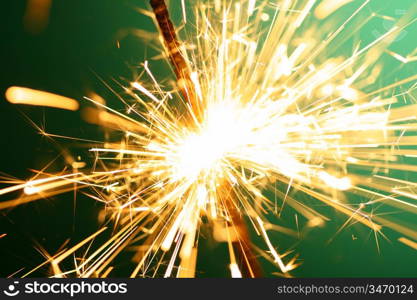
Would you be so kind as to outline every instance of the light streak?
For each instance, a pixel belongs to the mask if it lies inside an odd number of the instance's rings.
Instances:
[[[42,91],[21,87],[10,87],[6,92],[6,98],[10,103],[17,104],[21,104],[43,106],[53,107],[63,109],[75,111],[79,108],[78,101],[62,96]]]
[[[416,183],[394,174],[396,169],[415,175],[417,168],[411,161],[417,154],[415,98],[416,74],[380,85],[383,75],[382,56],[388,54],[403,64],[413,63],[416,54],[401,55],[389,50],[389,45],[403,28],[415,21],[409,14],[394,27],[366,44],[359,42],[337,56],[333,52],[356,31],[363,29],[357,21],[370,1],[359,1],[342,25],[336,26],[331,14],[352,1],[286,0],[272,6],[268,1],[243,0],[235,1],[203,1],[181,2],[185,31],[176,33],[163,0],[151,0],[154,13],[144,12],[156,20],[162,42],[161,55],[170,61],[177,83],[169,92],[159,83],[147,60],[143,65],[144,75],[127,84],[122,91],[132,99],[118,98],[126,104],[127,114],[111,108],[103,101],[85,98],[89,106],[82,112],[87,121],[123,134],[123,140],[97,142],[79,139],[88,142],[92,160],[99,163],[89,172],[79,172],[78,167],[86,168],[87,163],[73,163],[74,173],[53,175],[39,172],[38,178],[1,189],[0,196],[22,190],[22,196],[0,203],[0,210],[80,188],[90,197],[106,205],[105,216],[114,222],[115,230],[109,239],[78,259],[73,270],[61,271],[60,263],[79,252],[82,246],[104,232],[104,228],[69,249],[48,258],[47,263],[52,265],[52,276],[106,277],[112,275],[114,261],[122,250],[133,249],[134,266],[128,276],[195,277],[201,226],[207,224],[215,241],[228,243],[228,266],[232,277],[261,277],[255,251],[275,264],[283,277],[299,265],[296,256],[291,257],[270,238],[268,231],[274,230],[301,238],[305,229],[324,226],[330,219],[317,208],[302,201],[307,197],[316,204],[329,206],[343,216],[345,222],[338,232],[354,222],[368,228],[377,239],[388,228],[404,235],[397,240],[415,249],[416,226],[377,212],[380,207],[394,207],[410,214],[416,214]],[[25,88],[11,87],[5,96],[11,103],[49,106],[72,110],[78,109],[78,101]],[[274,224],[270,217],[279,222],[283,209],[294,209],[297,230]],[[264,245],[252,245],[251,233],[261,238]],[[267,28],[265,15],[270,16],[271,24]],[[265,192],[274,192],[274,202]],[[43,132],[47,137],[63,137]],[[277,182],[286,187],[277,189]]]

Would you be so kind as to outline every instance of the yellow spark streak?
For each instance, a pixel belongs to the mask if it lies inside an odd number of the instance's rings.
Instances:
[[[193,278],[195,277],[195,273],[197,258],[197,248],[193,248],[188,258],[184,259],[183,257],[182,259],[180,267],[179,266],[178,278]]]
[[[180,248],[182,237],[181,235],[179,242],[178,240],[177,243],[171,258],[169,262],[168,267],[166,271],[164,276],[165,278],[170,277],[173,269],[176,258],[177,258],[178,252]]]
[[[184,24],[188,23],[187,22],[186,9],[185,4],[185,0],[181,0],[182,13],[183,17]]]
[[[397,240],[408,246],[416,250],[417,250],[417,242],[412,241],[404,237],[402,237]]]
[[[302,11],[302,12],[298,18],[294,26],[298,28],[303,22],[316,2],[318,0],[309,0],[305,6],[305,7]]]
[[[21,87],[14,86],[7,89],[5,94],[6,98],[10,103],[17,104],[35,105],[51,107],[74,111],[79,108],[79,104],[76,100],[47,92],[32,89]]]
[[[242,278],[242,274],[236,262],[236,259],[234,250],[232,244],[232,240],[230,236],[230,231],[228,227],[227,230],[227,236],[228,248],[230,256],[230,262],[229,266],[232,278]]]
[[[77,269],[77,270],[81,270],[84,266],[88,266],[89,262],[93,260],[95,257],[101,254],[100,259],[102,260],[106,258],[105,253],[112,253],[112,247],[111,249],[112,244],[117,243],[119,243],[128,237],[133,225],[140,220],[141,216],[140,216],[133,220],[132,219],[132,223],[127,226],[124,227],[108,240],[95,251],[95,252],[88,256],[88,257]],[[83,274],[83,277],[88,277],[88,275],[93,273],[100,265],[101,264],[97,263],[96,262],[95,267],[90,268],[88,271]],[[102,252],[107,248],[109,249],[103,253]],[[113,250],[115,250],[114,244],[113,246]]]
[[[54,269],[54,273],[55,273],[57,277],[62,277],[62,273],[59,267],[60,262],[70,255],[76,251],[84,245],[93,239],[108,228],[104,227],[99,230],[85,239],[81,242],[77,244],[63,253],[61,254],[56,258],[51,261],[52,268]]]
[[[107,278],[109,274],[114,268],[113,266],[109,267],[108,268],[106,271],[101,274],[100,278]]]
[[[255,9],[256,4],[256,0],[249,0],[248,7],[248,16],[251,16],[253,13]]]
[[[399,60],[400,61],[405,64],[411,62],[417,61],[417,56],[408,56],[406,57],[402,56],[399,54],[392,51],[387,50],[387,53],[391,55],[395,58]]]
[[[232,278],[242,278],[242,275],[237,264],[235,263],[231,263],[229,266],[231,273]]]
[[[343,6],[353,1],[354,0],[324,0],[319,4],[315,10],[315,16],[320,19],[323,19],[327,17],[335,11],[337,10]]]
[[[87,243],[93,239],[108,228],[104,227],[103,227],[96,232],[85,239],[81,242],[71,248],[63,253],[52,262],[57,265],[68,256],[70,255]]]
[[[259,226],[261,230],[261,232],[273,257],[274,257],[275,262],[276,262],[281,270],[285,273],[291,270],[291,266],[286,266],[283,262],[281,258],[273,246],[266,232],[264,225],[262,221],[258,216],[256,219]]]
[[[60,176],[56,176],[52,177],[33,180],[29,181],[25,183],[13,186],[6,188],[0,190],[0,195],[1,195],[22,189],[24,189],[25,194],[33,194],[33,190],[37,188],[34,186],[52,181],[55,181],[59,179],[62,179],[79,175],[81,175],[81,173],[72,173],[74,174],[69,174]]]
[[[164,46],[175,45],[171,59],[183,58],[185,62],[179,81],[171,87],[158,82],[158,74],[153,74],[147,61],[140,65],[142,75],[120,89],[127,99],[116,93],[126,107],[125,113],[106,106],[107,101],[87,98],[91,107],[83,110],[86,122],[113,129],[104,142],[76,139],[87,144],[95,166],[91,171],[51,175],[0,189],[0,195],[23,190],[21,198],[0,202],[0,210],[75,189],[90,187],[87,196],[107,205],[99,220],[114,222],[115,229],[111,237],[100,245],[89,248],[81,258],[74,257],[74,269],[61,272],[59,264],[103,231],[96,233],[70,249],[45,258],[52,264],[53,276],[107,277],[112,271],[116,257],[126,248],[134,251],[131,276],[195,277],[201,224],[207,222],[217,243],[227,243],[230,260],[227,264],[232,277],[256,276],[249,260],[252,243],[240,232],[246,226],[237,223],[234,215],[240,215],[263,240],[268,250],[260,254],[275,263],[285,276],[297,266],[296,259],[278,253],[266,230],[275,230],[300,238],[313,227],[319,227],[331,222],[317,207],[324,204],[343,214],[346,220],[338,232],[355,222],[368,227],[377,235],[383,235],[383,229],[389,228],[405,235],[399,241],[415,249],[416,228],[389,215],[379,215],[377,209],[381,204],[411,214],[416,214],[416,183],[390,175],[392,170],[417,172],[412,160],[417,152],[411,146],[417,145],[415,109],[413,87],[403,92],[401,86],[416,80],[416,74],[381,85],[384,68],[381,57],[387,53],[403,64],[415,61],[415,52],[402,56],[388,49],[388,44],[407,26],[413,23],[409,16],[367,44],[355,43],[350,53],[332,54],[362,28],[354,24],[370,0],[361,1],[339,27],[334,28],[330,15],[353,0],[332,0],[280,1],[279,5],[270,5],[269,1],[241,0],[236,2],[213,0],[211,5],[197,0],[194,14],[186,15],[185,0],[180,1],[185,30],[178,30],[186,44],[164,41]],[[25,88],[11,87],[6,94],[8,102],[58,107],[73,110],[79,107],[75,100]],[[262,221],[279,214],[288,206],[296,215],[296,230]],[[84,161],[72,160],[70,166],[75,169],[84,167]],[[269,199],[264,192],[273,192],[276,199]],[[42,134],[51,138],[63,136],[48,134],[39,129]],[[264,28],[270,15],[272,20],[269,28]],[[361,202],[351,201],[354,193]],[[312,198],[307,201],[299,193]],[[310,206],[310,200],[320,204]],[[277,188],[276,182],[286,186]]]
[[[160,100],[156,98],[153,94],[139,83],[137,82],[133,82],[131,86],[137,89],[143,93],[151,99],[157,103],[161,102],[160,101]]]
[[[338,178],[335,177],[331,175],[324,171],[320,171],[322,172],[319,172],[318,177],[324,181],[325,183],[331,187],[335,188],[339,190],[348,190],[350,187],[351,189],[351,182],[349,178],[348,177]]]
[[[84,110],[83,109],[83,114],[86,121],[90,123],[99,125],[121,131],[125,131],[133,133],[145,133],[146,129],[139,126],[136,123],[112,113],[105,111],[89,108]]]

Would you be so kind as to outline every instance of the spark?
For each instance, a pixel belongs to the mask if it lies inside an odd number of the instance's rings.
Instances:
[[[315,14],[318,19],[324,19],[343,6],[353,1],[354,0],[327,0],[320,2],[320,3],[315,10]]]
[[[395,26],[366,44],[359,43],[337,55],[333,53],[367,22],[357,22],[370,0],[360,1],[339,28],[330,15],[352,1],[285,0],[274,6],[267,1],[246,0],[234,1],[195,1],[189,7],[181,0],[182,21],[187,30],[175,30],[164,0],[151,0],[152,12],[142,12],[153,18],[159,29],[161,54],[170,63],[177,82],[168,92],[158,81],[147,60],[143,65],[143,75],[123,87],[125,98],[118,96],[126,105],[127,114],[111,108],[103,101],[85,97],[87,107],[82,112],[87,121],[123,134],[123,139],[118,142],[107,140],[101,143],[88,140],[94,166],[90,172],[80,172],[79,168],[87,169],[88,161],[71,163],[74,173],[53,174],[38,172],[41,177],[0,190],[0,196],[22,190],[22,196],[0,203],[0,209],[75,190],[82,189],[87,196],[105,204],[104,219],[114,221],[115,231],[107,241],[78,257],[82,247],[106,231],[104,227],[74,246],[49,257],[46,264],[51,264],[53,277],[110,277],[117,257],[123,250],[132,249],[134,266],[128,276],[195,277],[201,227],[208,226],[215,241],[228,244],[229,262],[227,266],[232,277],[253,277],[262,276],[257,254],[274,263],[282,276],[288,276],[300,264],[296,257],[270,238],[269,231],[275,230],[285,234],[302,238],[307,228],[324,226],[330,220],[316,208],[323,204],[343,215],[344,221],[337,233],[353,224],[370,228],[378,245],[378,237],[385,237],[384,229],[389,228],[404,236],[397,240],[415,249],[416,226],[376,212],[381,206],[397,208],[416,215],[416,188],[414,183],[395,175],[394,169],[415,174],[417,167],[410,161],[417,151],[406,146],[417,146],[415,106],[412,102],[416,73],[381,86],[383,71],[382,55],[390,54],[404,65],[414,62],[415,53],[403,56],[389,50],[390,44],[403,28],[415,21],[408,14]],[[79,104],[75,100],[25,88],[11,87],[5,95],[10,103],[48,106],[76,110]],[[297,230],[274,224],[270,216],[279,222],[283,208],[295,210]],[[74,269],[65,271],[59,265],[70,256],[77,257]],[[251,240],[251,232],[261,238],[264,244],[256,247]],[[306,197],[320,205],[311,205],[303,201]],[[265,195],[273,191],[275,202]],[[64,137],[45,133],[51,137]]]
[[[404,237],[402,237],[398,239],[399,241],[412,248],[416,250],[417,250],[417,242],[412,241]]]
[[[6,92],[6,98],[10,103],[17,104],[36,105],[52,107],[74,111],[78,109],[79,107],[78,101],[62,96],[42,91],[21,87],[10,87]]]

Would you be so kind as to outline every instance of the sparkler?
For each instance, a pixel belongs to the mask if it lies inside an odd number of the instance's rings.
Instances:
[[[399,242],[414,248],[417,240],[416,225],[376,213],[380,205],[416,214],[416,183],[397,176],[393,170],[415,173],[417,169],[412,160],[417,156],[415,97],[417,74],[379,87],[379,79],[383,77],[382,55],[390,55],[405,65],[414,62],[416,51],[405,57],[389,49],[390,44],[401,31],[415,22],[411,12],[400,19],[396,26],[367,44],[355,43],[350,54],[334,56],[332,50],[350,39],[347,29],[354,22],[356,31],[378,15],[360,17],[371,1],[364,0],[345,21],[337,26],[331,19],[333,12],[352,1],[280,0],[274,2],[250,0],[230,1],[195,1],[191,20],[183,1],[184,39],[180,42],[163,0],[151,0],[153,13],[147,12],[157,23],[164,48],[161,53],[170,61],[177,79],[175,91],[165,91],[145,61],[144,75],[123,89],[132,100],[122,99],[126,105],[126,113],[119,112],[97,100],[84,98],[93,105],[83,110],[87,121],[124,133],[123,141],[86,142],[97,144],[90,149],[97,163],[92,172],[82,172],[83,164],[69,157],[73,173],[50,174],[43,170],[30,180],[0,190],[0,195],[22,190],[22,195],[16,199],[0,202],[0,210],[77,189],[103,204],[116,229],[110,239],[79,257],[76,252],[107,229],[108,225],[77,244],[54,255],[44,254],[48,259],[34,270],[50,264],[52,276],[106,277],[111,275],[115,258],[126,248],[135,249],[133,260],[136,264],[129,276],[195,277],[200,227],[208,223],[214,240],[228,244],[230,273],[234,277],[251,277],[262,276],[255,255],[260,254],[275,263],[282,276],[288,276],[298,265],[297,256],[279,251],[268,235],[269,230],[290,231],[272,223],[271,215],[278,219],[282,210],[289,206],[305,219],[306,227],[320,227],[329,219],[319,211],[290,192],[294,190],[334,209],[345,216],[346,221],[340,230],[356,222],[371,229],[377,242],[387,227],[400,233]],[[13,86],[5,95],[10,102],[52,106],[73,110],[79,109],[76,100]],[[264,241],[263,252],[251,242],[249,227]],[[76,257],[74,269],[62,270],[60,264],[71,256]],[[266,196],[266,191],[274,193],[276,200]],[[41,131],[45,135],[58,138],[63,137]],[[276,182],[286,185],[284,189],[277,188]],[[269,26],[265,25],[267,19],[273,19]]]

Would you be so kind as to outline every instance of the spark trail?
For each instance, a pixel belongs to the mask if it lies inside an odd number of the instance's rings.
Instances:
[[[417,239],[416,225],[377,212],[383,207],[412,214],[417,213],[416,183],[399,174],[415,174],[417,170],[414,160],[417,156],[416,92],[417,74],[410,74],[381,86],[384,76],[384,57],[390,56],[402,62],[401,68],[413,62],[415,53],[399,55],[389,48],[400,32],[414,24],[415,7],[389,30],[370,41],[358,41],[351,38],[376,16],[365,12],[371,1],[360,1],[343,23],[331,17],[349,1],[304,1],[280,0],[275,2],[250,0],[230,1],[195,1],[182,7],[184,27],[177,36],[164,1],[151,0],[152,11],[143,12],[153,18],[160,29],[162,44],[161,53],[171,64],[177,80],[174,92],[165,90],[145,62],[143,76],[125,87],[126,114],[117,111],[99,101],[86,97],[86,121],[124,133],[123,141],[86,142],[95,144],[90,150],[94,160],[102,163],[90,172],[83,172],[75,165],[73,173],[51,174],[40,170],[33,179],[0,190],[1,196],[22,189],[20,198],[0,202],[0,208],[4,209],[73,190],[74,184],[90,197],[105,204],[107,215],[116,230],[106,242],[90,249],[79,258],[78,250],[108,229],[103,228],[77,244],[54,255],[45,254],[47,260],[40,266],[51,265],[51,276],[110,277],[118,255],[127,248],[135,250],[130,276],[195,277],[201,227],[207,225],[216,241],[228,244],[229,268],[232,277],[254,277],[262,275],[255,256],[261,255],[275,264],[281,276],[288,276],[299,263],[296,255],[286,252],[267,233],[273,229],[291,235],[293,230],[274,223],[284,209],[294,209],[306,228],[323,226],[329,219],[317,207],[321,204],[332,208],[344,217],[345,223],[338,231],[356,223],[369,228],[377,241],[387,230],[396,231],[400,242],[413,248]],[[71,256],[76,257],[73,270],[61,270],[60,263]],[[52,106],[50,93],[43,104],[37,93],[30,92],[35,95],[33,104]],[[55,106],[70,109],[79,108],[70,99]],[[264,241],[262,246],[251,242],[250,230]],[[19,102],[12,96],[9,102],[31,104],[29,98]],[[13,95],[28,91],[13,86]]]

